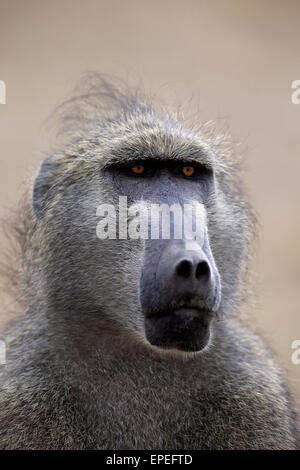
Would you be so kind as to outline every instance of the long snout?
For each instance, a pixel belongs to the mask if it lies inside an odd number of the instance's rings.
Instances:
[[[163,347],[176,348],[187,351],[201,350],[208,343],[210,324],[218,309],[220,301],[220,278],[209,245],[207,238],[202,245],[196,240],[192,241],[178,240],[172,240],[165,241],[151,240],[147,244],[141,282],[140,299],[145,318],[147,340],[152,344]]]
[[[164,249],[157,268],[156,277],[156,288],[161,297],[161,304],[170,302],[174,304],[178,303],[179,307],[184,302],[190,302],[193,306],[213,311],[216,303],[215,294],[216,286],[217,282],[215,269],[201,247],[195,242],[178,242],[171,240]]]

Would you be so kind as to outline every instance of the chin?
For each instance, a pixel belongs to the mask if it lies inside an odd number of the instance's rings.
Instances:
[[[145,321],[145,337],[148,343],[153,347],[163,352],[172,353],[176,353],[186,355],[194,355],[203,352],[209,347],[211,340],[211,330],[212,316],[206,313],[205,315],[186,315],[184,319],[181,311],[179,316],[173,313],[165,315],[148,318]]]

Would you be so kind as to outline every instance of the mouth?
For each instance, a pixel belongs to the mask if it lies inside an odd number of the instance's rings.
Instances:
[[[165,349],[175,349],[186,352],[195,352],[203,350],[209,342],[210,338],[210,328],[213,317],[213,313],[209,310],[188,306],[183,306],[170,312],[153,315],[146,317],[145,322],[145,329],[146,337],[151,345]]]
[[[174,309],[173,315],[174,315],[181,318],[182,319],[187,319],[191,320],[191,319],[199,317],[199,315],[203,314],[204,313],[205,315],[205,311],[196,307],[184,306],[175,310]]]

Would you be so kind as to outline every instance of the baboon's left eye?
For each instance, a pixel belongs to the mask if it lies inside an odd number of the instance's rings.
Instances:
[[[192,166],[185,166],[183,167],[182,167],[181,171],[184,176],[189,177],[193,176],[195,173],[195,168]]]
[[[132,165],[131,170],[134,174],[139,175],[143,174],[145,172],[145,168],[144,166],[140,164],[137,164],[133,166]]]

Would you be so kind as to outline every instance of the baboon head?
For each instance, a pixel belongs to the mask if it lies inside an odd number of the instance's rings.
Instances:
[[[209,342],[215,322],[221,319],[237,302],[246,264],[250,214],[236,183],[236,169],[226,148],[218,137],[203,130],[195,131],[187,130],[179,119],[154,110],[135,94],[123,92],[103,81],[100,86],[82,98],[82,103],[93,108],[93,116],[88,118],[79,116],[80,110],[73,110],[72,118],[76,125],[71,132],[71,138],[65,149],[45,158],[34,184],[33,195],[33,210],[36,226],[37,240],[41,241],[37,258],[39,282],[51,314],[63,316],[71,325],[75,318],[91,319],[128,333],[156,347],[189,352],[201,351]],[[161,211],[158,217],[159,225],[153,237],[154,208],[167,211],[170,216],[167,236],[163,232]],[[138,205],[140,209],[135,214],[140,216],[136,229],[136,236],[129,237],[129,226],[133,227],[137,220],[131,208]]]

